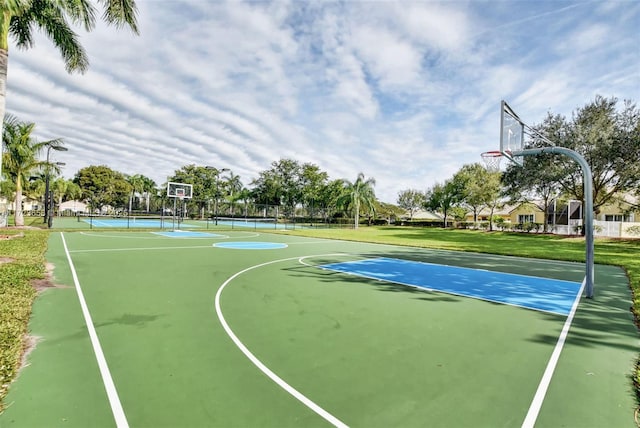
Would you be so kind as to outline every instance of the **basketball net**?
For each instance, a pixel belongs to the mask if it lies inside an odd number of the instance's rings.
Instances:
[[[485,164],[485,168],[491,172],[496,172],[500,170],[500,164],[503,154],[499,151],[488,151],[480,154]]]

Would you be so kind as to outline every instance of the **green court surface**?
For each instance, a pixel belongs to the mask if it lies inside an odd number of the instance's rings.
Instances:
[[[52,233],[46,258],[55,265],[54,275],[59,287],[46,290],[35,301],[30,331],[39,341],[6,399],[7,409],[0,417],[1,427],[313,427],[328,426],[381,427],[520,427],[527,420],[537,427],[634,427],[634,402],[630,373],[639,339],[629,310],[630,298],[626,276],[620,268],[596,265],[596,299],[580,299],[574,316],[567,316],[453,294],[419,289],[391,282],[319,268],[330,263],[386,258],[525,275],[580,283],[585,268],[580,264],[298,237],[257,231],[198,231],[201,233],[166,235],[142,231],[84,231]],[[535,398],[555,350],[562,350],[543,397]],[[92,342],[78,294],[79,285],[97,338]],[[558,345],[564,327],[570,327],[563,347]],[[78,276],[76,285],[64,244]],[[104,354],[105,365],[99,365],[95,349]]]

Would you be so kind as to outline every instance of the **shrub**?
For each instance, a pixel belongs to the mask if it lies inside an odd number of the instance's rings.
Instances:
[[[636,225],[637,226],[633,226],[626,228],[626,232],[631,235],[640,235],[640,226]]]

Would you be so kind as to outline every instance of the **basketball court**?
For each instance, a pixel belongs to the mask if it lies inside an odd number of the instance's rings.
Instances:
[[[54,265],[58,288],[48,289],[36,300],[30,329],[39,342],[7,397],[7,409],[0,417],[0,426],[137,427],[188,426],[251,427],[320,426],[450,426],[463,427],[528,426],[546,427],[569,426],[632,426],[633,397],[627,371],[636,353],[637,335],[628,310],[629,295],[625,275],[618,267],[597,266],[598,299],[583,299],[581,289],[585,264],[307,238],[248,230],[172,232],[105,231],[52,232],[47,257]]]

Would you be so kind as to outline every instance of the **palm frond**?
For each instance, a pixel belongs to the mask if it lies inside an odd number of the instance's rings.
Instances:
[[[96,10],[90,2],[86,0],[60,0],[56,2],[68,15],[74,22],[84,26],[85,30],[89,31],[95,28],[96,16]]]
[[[25,11],[31,4],[31,0],[2,0],[2,10],[9,13],[12,16],[18,15]]]
[[[103,16],[104,21],[119,28],[127,26],[136,34],[139,34],[139,30],[137,24],[137,8],[135,0],[98,0],[99,3],[103,4],[105,8]]]
[[[31,20],[48,35],[60,52],[65,63],[65,66],[68,72],[78,71],[84,73],[88,68],[89,64],[87,55],[84,49],[79,42],[77,34],[72,30],[63,13],[62,9],[56,6],[54,2],[43,0],[34,0],[32,7],[29,11]]]
[[[30,13],[25,15],[13,16],[11,19],[9,27],[9,33],[15,40],[17,47],[25,49],[33,47],[34,43],[32,34],[33,32],[32,26],[33,22],[30,18]]]

